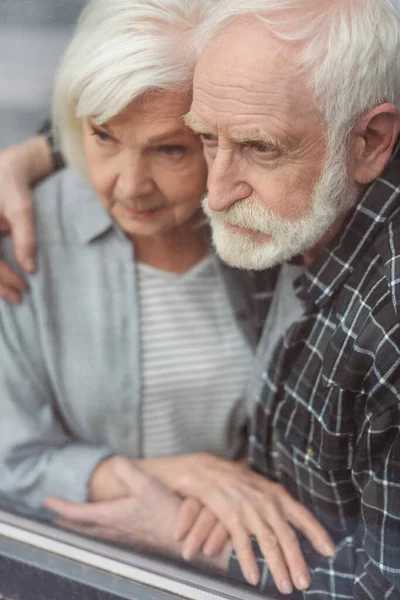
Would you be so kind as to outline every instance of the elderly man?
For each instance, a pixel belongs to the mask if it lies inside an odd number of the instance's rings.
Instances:
[[[198,34],[201,51],[195,74],[193,106],[186,121],[202,136],[209,170],[209,194],[203,205],[212,223],[215,246],[224,260],[237,267],[262,269],[276,267],[276,289],[267,330],[279,339],[270,361],[266,359],[255,404],[250,456],[251,467],[271,480],[279,482],[326,526],[337,543],[335,558],[321,558],[303,546],[313,578],[309,590],[301,593],[308,598],[400,598],[400,558],[398,549],[400,514],[400,325],[399,317],[400,223],[400,165],[399,120],[400,98],[400,21],[386,0],[242,0],[224,0]],[[297,309],[290,314],[281,314],[280,299],[291,293]],[[281,285],[283,273],[291,273],[294,288]],[[270,589],[270,574],[265,567],[262,579],[264,589]]]
[[[245,467],[202,456],[177,460],[175,468],[166,473],[161,460],[148,470],[182,495],[192,495],[211,508],[230,531],[239,554],[248,554],[247,536],[256,535],[253,547],[262,568],[261,589],[291,593],[293,581],[298,589],[293,598],[400,599],[400,562],[397,548],[400,531],[400,418],[399,227],[400,163],[399,122],[400,98],[400,20],[387,0],[233,0],[222,0],[196,35],[201,54],[195,72],[193,104],[186,122],[202,137],[209,170],[209,193],[203,205],[213,226],[214,243],[222,258],[234,266],[271,270],[271,287],[275,291],[262,341],[277,340],[271,356],[261,342],[252,387],[255,398],[253,426],[250,438],[250,467],[264,477],[263,486]],[[296,518],[287,505],[289,494],[317,516],[336,541],[335,557],[328,547],[319,554],[302,538],[300,542],[310,573],[299,562],[295,568],[290,553],[297,543],[293,530],[273,525],[282,522],[296,526]],[[84,520],[91,508],[58,506],[69,520]],[[243,578],[234,554],[230,561],[231,577]]]

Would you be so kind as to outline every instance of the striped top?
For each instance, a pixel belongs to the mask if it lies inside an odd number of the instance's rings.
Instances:
[[[150,457],[201,451],[205,448],[216,454],[232,457],[237,454],[242,437],[239,432],[245,425],[247,418],[244,401],[244,391],[246,379],[252,360],[252,352],[237,324],[213,255],[210,255],[184,274],[173,274],[139,263],[137,266],[141,332],[142,395],[142,438],[143,456]]]

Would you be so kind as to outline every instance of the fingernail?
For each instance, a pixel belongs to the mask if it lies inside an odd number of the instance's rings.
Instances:
[[[253,570],[249,572],[249,575],[248,580],[251,585],[256,586],[259,582],[259,574],[257,570]]]
[[[193,558],[193,552],[191,548],[183,548],[182,551],[182,557],[187,561],[191,561]]]
[[[290,581],[291,580],[286,579],[281,582],[281,586],[280,586],[282,594],[288,594],[292,593],[293,589],[293,587]]]
[[[308,575],[302,574],[298,579],[298,589],[303,590],[307,589],[310,585],[310,578]]]
[[[326,544],[323,548],[323,555],[327,557],[334,557],[336,553],[336,548],[335,546],[330,544]]]

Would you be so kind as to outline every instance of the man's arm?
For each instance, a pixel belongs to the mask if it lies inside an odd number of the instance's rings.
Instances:
[[[400,600],[400,568],[399,551],[400,529],[400,404],[397,398],[395,404],[367,422],[361,437],[354,463],[354,472],[355,478],[361,489],[361,514],[358,537],[362,540],[363,546],[357,554],[354,594],[355,600],[367,600],[372,596]],[[380,399],[383,407],[388,396],[381,390]],[[387,382],[390,387],[390,377]]]
[[[36,241],[32,198],[31,189],[34,185],[51,174],[55,168],[54,159],[46,135],[39,135],[23,143],[12,146],[0,152],[0,223],[2,232],[11,231],[13,239],[17,261],[26,271],[31,272],[35,271],[36,265]],[[26,288],[23,279],[12,271],[4,260],[0,260],[0,295],[13,303],[19,303],[21,294]]]

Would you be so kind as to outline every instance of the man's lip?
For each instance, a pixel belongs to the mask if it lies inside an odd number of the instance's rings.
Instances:
[[[241,227],[229,224],[230,223],[225,223],[225,227],[231,231],[231,232],[243,235],[250,237],[256,241],[260,243],[265,243],[271,239],[271,235],[262,233],[262,232],[255,230]]]

